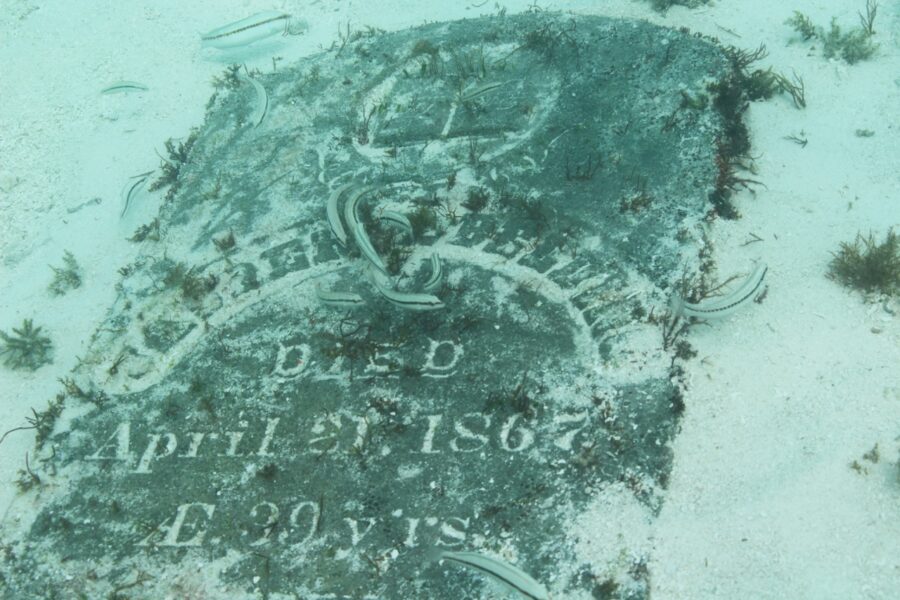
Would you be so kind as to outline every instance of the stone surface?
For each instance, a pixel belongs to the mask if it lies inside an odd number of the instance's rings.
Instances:
[[[708,206],[722,118],[706,98],[708,85],[730,74],[721,49],[702,39],[645,23],[559,15],[536,14],[437,24],[391,34],[364,32],[328,52],[270,74],[253,74],[269,94],[262,123],[254,125],[258,97],[243,75],[218,91],[159,216],[159,233],[144,240],[141,258],[124,272],[121,295],[72,380],[99,404],[44,444],[42,471],[52,483],[33,491],[43,508],[24,539],[10,546],[2,569],[12,597],[225,598],[487,598],[499,588],[475,572],[426,560],[432,546],[503,556],[548,586],[556,598],[646,597],[646,556],[620,561],[637,546],[626,537],[609,550],[610,564],[591,564],[579,551],[572,527],[591,499],[610,486],[625,486],[651,516],[663,500],[680,403],[658,327],[645,318],[692,256],[688,240]],[[392,305],[376,292],[359,252],[339,247],[325,220],[325,202],[332,190],[345,183],[376,186],[363,202],[362,219],[377,251],[390,259],[399,289],[417,292],[431,273],[429,256],[438,254],[444,269],[441,311],[411,312]],[[351,310],[321,305],[315,285],[361,295],[365,306]],[[384,209],[403,213],[415,221],[415,240],[378,217]]]

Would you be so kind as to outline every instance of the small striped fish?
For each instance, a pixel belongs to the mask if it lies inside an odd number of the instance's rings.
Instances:
[[[413,230],[410,220],[404,215],[395,211],[385,210],[377,217],[380,219],[401,227],[413,239]]]
[[[388,273],[387,268],[380,256],[376,252],[361,222],[357,223],[354,237],[357,245],[365,258],[367,258],[372,265],[384,274]]]
[[[550,596],[545,586],[517,567],[488,556],[473,552],[440,551],[440,558],[452,562],[469,567],[498,580],[511,589],[519,593],[522,597],[533,600],[549,600]]]
[[[462,93],[462,97],[461,99],[463,103],[470,101],[476,97],[502,87],[507,82],[494,82],[474,87]]]
[[[760,263],[748,277],[742,282],[740,286],[731,293],[725,296],[709,298],[696,303],[690,303],[679,296],[673,297],[672,312],[677,316],[683,316],[707,319],[723,318],[730,315],[758,295],[767,271],[767,265]]]
[[[349,183],[338,187],[331,193],[327,201],[326,208],[326,215],[329,226],[333,234],[343,248],[346,248],[348,237],[340,218],[339,205],[340,200],[343,194],[355,184]]]
[[[256,106],[253,113],[250,118],[250,122],[256,127],[260,125],[267,113],[269,105],[269,100],[267,92],[260,82],[248,75],[243,75],[242,78],[249,82],[254,89],[256,96]]]
[[[431,265],[432,273],[428,280],[424,284],[423,289],[428,292],[433,292],[441,286],[443,276],[442,265],[439,256],[435,253],[431,253]]]
[[[409,310],[420,311],[437,310],[445,307],[445,304],[437,297],[429,294],[407,293],[394,290],[387,287],[381,282],[377,273],[371,272],[371,279],[373,284],[381,295],[385,297],[391,304]]]
[[[279,33],[283,34],[288,30],[291,18],[289,14],[279,11],[263,11],[246,18],[212,30],[201,36],[201,41],[204,46],[222,49],[247,45],[258,40],[266,38]]]
[[[364,300],[358,295],[354,293],[325,290],[317,283],[315,287],[317,296],[320,301],[327,306],[347,308],[354,308],[364,305]]]
[[[354,190],[345,203],[344,208],[344,219],[350,232],[355,232],[358,221],[358,206],[363,196],[375,189],[373,186],[364,186]]]
[[[149,88],[145,85],[139,82],[133,81],[119,81],[108,86],[101,90],[101,94],[107,94],[124,93],[138,91],[147,91]]]
[[[123,195],[125,199],[124,206],[120,217],[124,217],[125,214],[133,198],[138,190],[154,172],[153,170],[131,177],[137,180],[133,184],[126,186],[126,190],[123,190]]]

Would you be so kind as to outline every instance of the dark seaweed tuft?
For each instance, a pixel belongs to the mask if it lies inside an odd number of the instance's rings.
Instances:
[[[34,327],[31,319],[25,319],[19,329],[13,328],[13,335],[0,331],[0,337],[3,343],[0,353],[4,358],[4,365],[14,369],[24,369],[34,371],[43,365],[51,363],[52,342],[50,338],[41,334],[41,327]]]
[[[889,230],[883,243],[877,243],[872,233],[865,237],[858,233],[856,239],[851,243],[841,243],[840,249],[834,256],[829,266],[828,276],[841,284],[867,292],[879,291],[890,294],[900,291],[900,238],[893,230]]]

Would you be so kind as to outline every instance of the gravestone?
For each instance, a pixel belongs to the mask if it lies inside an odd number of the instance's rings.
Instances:
[[[170,158],[153,179],[170,186],[157,220],[140,231],[141,255],[122,270],[121,293],[67,387],[96,405],[43,444],[38,516],[22,539],[8,545],[2,571],[11,598],[488,598],[502,594],[490,577],[427,559],[434,549],[480,552],[519,566],[560,598],[647,597],[646,556],[629,559],[626,570],[591,563],[579,550],[579,516],[602,490],[622,485],[651,516],[663,500],[681,400],[649,308],[664,301],[684,265],[697,263],[690,244],[715,182],[717,141],[728,124],[709,99],[710,85],[729,78],[732,67],[720,48],[706,40],[642,22],[539,13],[434,24],[395,33],[352,32],[331,50],[268,74],[231,71],[221,79],[202,128],[170,148]],[[361,198],[358,219],[390,276],[372,274],[372,260],[350,242],[342,246],[327,218],[326,202],[340,187]],[[385,297],[378,285],[417,295],[427,286],[444,306],[412,311]],[[608,553],[613,559],[633,548],[627,537]]]

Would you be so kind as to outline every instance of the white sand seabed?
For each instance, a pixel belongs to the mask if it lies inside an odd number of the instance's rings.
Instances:
[[[764,42],[770,54],[762,63],[785,72],[795,69],[805,82],[808,108],[798,111],[785,96],[752,105],[747,115],[761,187],[736,197],[743,219],[715,222],[710,230],[722,276],[746,271],[755,259],[769,264],[766,301],[724,321],[694,328],[689,336],[700,356],[685,364],[690,382],[682,427],[673,444],[675,464],[661,514],[640,531],[647,537],[653,598],[894,598],[900,586],[900,486],[896,463],[900,446],[900,321],[896,299],[870,303],[823,277],[832,251],[861,231],[883,235],[889,226],[900,226],[900,3],[882,1],[875,27],[880,48],[873,59],[853,65],[827,59],[797,38],[783,21],[798,9],[825,26],[833,15],[845,27],[855,26],[864,0],[723,1],[694,11],[675,7],[664,17],[651,11],[644,1],[580,1],[540,3],[541,8],[640,18],[709,34],[748,50]],[[274,1],[200,0],[133,8],[131,3],[95,0],[74,2],[25,0],[0,5],[0,327],[6,331],[32,316],[54,336],[55,362],[32,374],[0,368],[0,430],[16,427],[53,397],[115,297],[118,272],[139,250],[124,239],[156,212],[160,195],[140,196],[123,220],[120,192],[130,176],[157,167],[165,139],[182,137],[201,121],[213,78],[231,61],[268,69],[275,54],[286,63],[332,44],[340,24],[370,25],[393,30],[428,22],[494,13],[494,3],[393,0]],[[283,9],[309,21],[306,36],[262,42],[238,57],[200,48],[198,33],[268,8]],[[16,431],[0,445],[0,506],[7,535],[34,515],[32,495],[20,496],[12,483],[34,441],[31,431]],[[57,299],[45,292],[65,249],[71,251],[85,270],[84,286]],[[144,93],[100,96],[100,88],[122,79],[139,80],[151,88]],[[511,14],[525,9],[531,1],[501,2]],[[875,464],[861,458],[877,443],[881,459]],[[803,134],[810,142],[803,148],[783,137]],[[615,511],[638,523],[631,506]],[[857,128],[875,131],[874,137],[856,137]],[[867,469],[861,473],[848,467],[855,459]],[[609,494],[607,505],[626,495]]]

